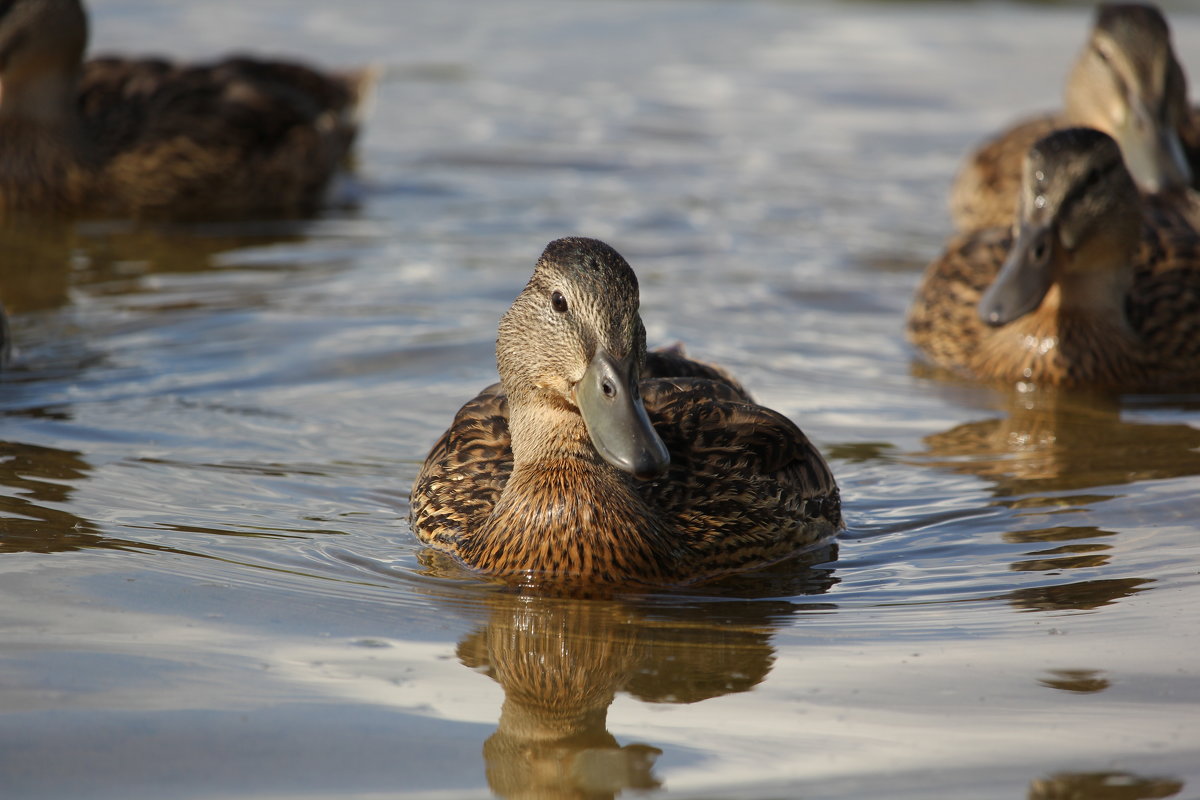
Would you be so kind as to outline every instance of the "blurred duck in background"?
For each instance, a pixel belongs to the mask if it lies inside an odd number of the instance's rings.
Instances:
[[[1175,192],[1196,185],[1200,168],[1200,121],[1188,104],[1186,78],[1172,47],[1168,23],[1154,6],[1135,4],[1099,5],[1091,35],[1068,76],[1062,112],[1028,119],[996,136],[970,155],[951,186],[950,207],[956,229],[966,231],[1012,224],[1021,184],[1021,165],[1032,144],[1056,129],[1079,126],[1095,128],[1112,136],[1119,145],[1127,167],[1139,189],[1147,194]]]
[[[1100,131],[1082,128],[1057,131],[1039,140],[1025,156],[1016,225],[959,234],[925,272],[908,317],[909,338],[937,365],[982,380],[1120,391],[1185,389],[1200,386],[1200,238],[1186,218],[1159,198],[1152,206],[1140,195],[1116,141]]]
[[[9,0],[0,3],[0,216],[7,218],[32,214],[112,214],[124,216],[227,217],[240,214],[293,215],[310,213],[320,206],[331,178],[345,166],[357,129],[360,108],[375,76],[370,69],[327,75],[301,65],[239,57],[203,66],[176,65],[163,60],[110,58],[82,61],[88,38],[87,16],[79,0]]]

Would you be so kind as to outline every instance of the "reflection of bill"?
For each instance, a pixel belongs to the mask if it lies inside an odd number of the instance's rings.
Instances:
[[[653,769],[661,750],[647,743],[622,744],[607,729],[608,709],[619,691],[651,703],[692,703],[727,694],[748,691],[767,677],[776,655],[769,641],[780,620],[808,604],[778,600],[735,600],[697,597],[696,602],[591,600],[502,594],[492,596],[489,621],[460,642],[457,654],[464,665],[487,674],[504,688],[505,697],[496,730],[484,744],[483,752],[490,788],[503,797],[576,798],[612,797],[625,790],[659,788]],[[818,580],[807,587],[828,587],[832,580]]]
[[[623,790],[658,788],[651,769],[660,750],[641,743],[622,747],[606,727],[608,708],[618,691],[631,679],[638,661],[637,633],[622,628],[620,607],[599,603],[534,600],[527,605],[516,602],[504,612],[498,608],[489,624],[460,643],[458,654],[464,665],[486,672],[504,688],[505,695],[497,730],[483,745],[488,781],[493,791],[505,797],[530,796],[555,797],[612,796]]]

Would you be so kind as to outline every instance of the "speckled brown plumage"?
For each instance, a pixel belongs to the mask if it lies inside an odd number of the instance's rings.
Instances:
[[[323,74],[302,65],[237,57],[209,65],[177,65],[164,60],[107,57],[80,63],[86,36],[86,22],[78,0],[16,0],[0,12],[0,76],[6,89],[0,100],[0,213],[112,213],[125,215],[182,217],[309,213],[318,207],[331,177],[345,165],[357,128],[357,109],[373,77],[369,71]]]
[[[550,364],[545,370],[571,372],[576,334],[546,343],[539,354],[507,353],[503,326],[498,351],[503,385],[493,385],[465,405],[431,451],[413,487],[411,520],[415,533],[427,544],[450,552],[480,572],[545,583],[662,585],[691,582],[776,561],[830,539],[842,525],[837,484],[819,452],[789,419],[753,403],[735,383],[704,377],[645,377],[637,384],[651,424],[670,454],[664,475],[639,481],[601,456],[570,391],[526,390],[510,375],[510,359]],[[577,359],[584,362],[596,347],[645,352],[640,342],[589,344],[592,331],[605,327],[607,318],[628,316],[637,323],[613,325],[614,330],[642,331],[637,315],[636,280],[623,259],[604,243],[573,238],[552,243],[505,322],[537,327],[541,296],[548,286],[576,286],[597,262],[615,277],[591,288],[615,294],[588,298]],[[514,460],[510,401],[515,390],[522,399],[523,435],[533,441],[520,448],[526,455]],[[712,367],[675,361],[652,359],[664,371],[673,363],[683,372],[706,374]],[[557,379],[531,367],[531,382],[548,385]]]
[[[1063,296],[1086,286],[1079,278],[1073,290],[1064,289],[1060,274],[1036,309],[1004,325],[992,328],[980,317],[979,306],[1015,245],[1012,230],[995,228],[955,236],[925,272],[908,316],[909,337],[935,364],[979,379],[1117,390],[1159,390],[1200,386],[1200,238],[1175,209],[1140,200],[1126,175],[1124,188],[1105,179],[1082,188],[1075,184],[1063,190],[1071,204],[1080,205],[1089,193],[1120,201],[1093,222],[1088,237],[1115,236],[1112,220],[1133,217],[1130,233],[1095,245],[1103,256],[1126,249],[1115,268],[1126,275],[1114,283],[1123,287],[1106,307],[1101,301],[1081,304]],[[1095,180],[1096,171],[1083,168],[1080,179]],[[1049,209],[1056,218],[1063,213],[1051,199]],[[1080,252],[1089,246],[1087,238],[1076,246]],[[1059,139],[1071,132],[1059,132],[1050,138]],[[1080,257],[1066,254],[1063,263]],[[1063,158],[1087,157],[1068,153]]]
[[[1143,190],[1150,193],[1191,185],[1200,188],[1200,112],[1188,107],[1186,77],[1173,52],[1166,20],[1155,7],[1137,4],[1100,5],[1089,40],[1077,58],[1066,85],[1063,111],[1029,117],[987,140],[966,158],[952,185],[949,196],[950,211],[956,228],[962,232],[1012,224],[1021,181],[1020,170],[1024,155],[1035,142],[1052,131],[1075,126],[1092,127],[1112,135],[1125,152],[1135,178]],[[1171,167],[1164,171],[1142,167],[1148,158],[1147,143],[1158,136],[1140,133],[1145,130],[1174,132],[1182,149],[1182,161],[1190,167],[1190,176]],[[1143,106],[1148,113],[1134,126],[1124,121],[1141,115]]]

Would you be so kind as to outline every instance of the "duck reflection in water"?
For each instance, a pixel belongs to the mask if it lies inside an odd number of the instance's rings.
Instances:
[[[619,691],[645,702],[684,704],[749,690],[767,678],[776,654],[769,640],[780,621],[800,610],[827,605],[803,604],[794,599],[729,599],[729,594],[749,594],[749,582],[721,590],[720,599],[706,595],[688,599],[658,597],[639,601],[602,600],[505,593],[491,596],[488,621],[461,641],[456,652],[463,665],[490,676],[506,693],[497,727],[482,748],[491,791],[506,798],[612,798],[623,791],[659,788],[653,765],[662,751],[644,742],[621,743],[607,728],[608,709]],[[793,564],[761,578],[758,591],[791,590],[791,595],[826,591],[833,582],[832,571]]]
[[[0,249],[5,255],[0,274],[0,297],[9,313],[14,315],[68,306],[72,290],[94,291],[93,287],[102,286],[105,293],[133,294],[144,290],[139,281],[144,275],[210,272],[235,265],[241,252],[304,242],[308,236],[300,224],[287,221],[250,221],[204,226],[181,226],[129,225],[117,222],[74,223],[69,221],[42,219],[0,222]]]
[[[1123,492],[1110,488],[1146,481],[1200,475],[1200,431],[1186,424],[1140,422],[1123,416],[1119,399],[1041,388],[1033,393],[1012,392],[1006,397],[1003,416],[965,423],[925,438],[919,463],[991,481],[995,504],[1022,513],[1029,509],[1086,511],[1097,504],[1118,500]],[[1018,588],[1004,595],[1016,608],[1033,611],[1084,610],[1099,608],[1148,589],[1154,581],[1146,576],[1092,577],[1092,570],[1110,567],[1120,530],[1101,529],[1082,517],[1072,525],[1057,515],[1049,527],[1006,530],[1000,535],[1004,542],[1035,547],[1010,566],[1016,572],[1062,575],[1068,570],[1081,570],[1091,579]],[[1136,523],[1144,512],[1146,525],[1161,520],[1151,508],[1143,512],[1135,507],[1124,511]]]
[[[91,474],[92,466],[77,452],[17,442],[0,442],[0,554],[16,552],[62,552],[92,547],[117,546],[116,542],[106,540],[94,523],[56,507],[66,503],[74,492],[75,484]]]
[[[926,438],[922,463],[992,480],[996,497],[1019,497],[1036,492],[1055,492],[1127,484],[1145,480],[1171,478],[1200,474],[1200,431],[1186,424],[1145,423],[1122,418],[1120,402],[1108,397],[1041,389],[1033,393],[1012,392],[1005,400],[1003,416],[962,424]]]

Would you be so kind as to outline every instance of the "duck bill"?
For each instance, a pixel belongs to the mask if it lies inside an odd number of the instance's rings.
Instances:
[[[1036,309],[1041,303],[1052,284],[1051,258],[1053,233],[1048,227],[1027,225],[1022,225],[1019,234],[997,276],[979,302],[978,313],[983,322],[993,327],[1005,325]]]
[[[665,445],[651,424],[641,399],[631,359],[617,360],[603,350],[598,350],[575,389],[575,398],[594,446],[603,458],[614,466],[643,480],[654,479],[664,474],[669,464],[670,457]]]
[[[1153,193],[1190,186],[1192,179],[1191,168],[1177,131],[1171,127],[1155,122],[1147,109],[1138,107],[1131,110],[1117,133],[1124,159],[1135,181],[1144,192]]]

